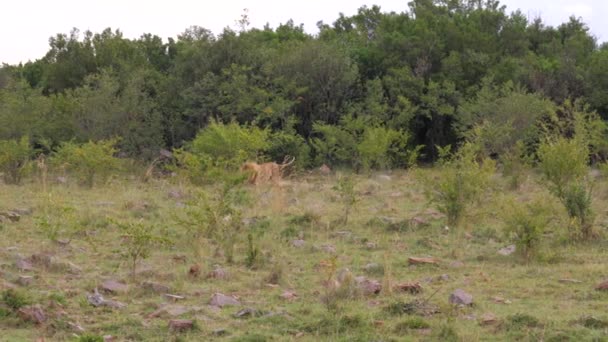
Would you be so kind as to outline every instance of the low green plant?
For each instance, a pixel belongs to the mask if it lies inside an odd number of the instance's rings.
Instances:
[[[525,146],[522,141],[518,141],[513,147],[500,156],[500,162],[502,166],[502,175],[508,179],[509,188],[514,190],[519,188],[521,184],[527,168],[530,162],[528,157],[525,154]]]
[[[154,226],[147,224],[142,220],[137,221],[115,222],[122,232],[122,244],[125,248],[125,256],[130,262],[132,275],[135,275],[137,265],[139,261],[148,258],[155,247],[166,245],[170,243],[169,239],[163,234],[158,232]]]
[[[35,224],[38,230],[51,241],[55,242],[62,236],[72,236],[77,225],[74,224],[75,221],[76,209],[73,207],[64,203],[59,199],[53,196],[50,192],[42,205],[42,209],[40,213],[34,217]]]
[[[491,177],[495,170],[495,162],[487,157],[479,161],[479,147],[471,142],[466,142],[455,154],[450,156],[449,148],[440,149],[441,158],[438,167],[439,173],[437,177],[429,177],[420,172],[425,192],[430,201],[436,204],[438,210],[447,216],[448,226],[458,226],[468,207],[479,199],[483,193],[489,186]]]
[[[572,226],[575,233],[579,233],[583,239],[591,239],[593,231],[594,214],[591,207],[593,183],[588,177],[589,148],[585,139],[576,136],[572,138],[559,137],[555,138],[548,138],[542,142],[538,149],[539,167],[544,177],[548,190],[560,200],[572,221]]]
[[[31,171],[31,164],[30,160],[34,153],[34,151],[30,144],[29,137],[24,135],[20,140],[0,140],[0,170],[4,175],[4,182],[7,184],[20,184],[23,177]]]
[[[542,201],[537,200],[530,203],[520,203],[513,201],[507,210],[505,210],[505,225],[507,236],[516,244],[518,253],[527,261],[537,253],[542,241],[543,235],[550,221],[551,216],[549,211]]]
[[[105,339],[101,336],[92,334],[85,334],[78,337],[77,342],[103,342],[104,340]]]
[[[337,192],[343,205],[343,213],[339,223],[343,224],[347,224],[351,212],[359,200],[358,196],[355,190],[355,182],[352,176],[343,175],[338,178],[337,182],[332,189]]]
[[[2,294],[2,302],[7,306],[13,310],[17,310],[32,303],[32,301],[28,294],[24,292],[13,289],[6,289]]]
[[[118,142],[117,138],[110,140],[101,140],[96,142],[92,141],[82,144],[78,144],[74,142],[64,142],[52,156],[51,161],[55,166],[64,167],[72,172],[79,180],[82,185],[90,188],[94,186],[95,182],[105,183],[112,173],[120,169],[121,163],[120,159],[116,158],[117,148],[115,147]]]
[[[247,268],[252,268],[257,264],[260,262],[260,252],[258,248],[254,245],[254,240],[253,236],[250,232],[248,235],[247,253],[246,262],[245,260]]]

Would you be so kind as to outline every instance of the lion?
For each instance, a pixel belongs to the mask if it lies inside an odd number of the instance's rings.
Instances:
[[[272,162],[264,163],[260,164],[253,162],[248,162],[244,163],[241,167],[241,171],[247,171],[251,173],[248,179],[248,183],[255,185],[271,182],[276,185],[280,183],[282,179],[284,169],[290,165],[296,160],[293,158],[287,163],[288,157],[286,157],[283,164],[279,164]]]

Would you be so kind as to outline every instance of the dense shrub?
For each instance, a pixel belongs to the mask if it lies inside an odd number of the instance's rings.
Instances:
[[[537,252],[542,242],[543,235],[549,223],[551,215],[547,207],[545,206],[543,201],[538,200],[531,203],[524,204],[515,202],[511,203],[504,213],[505,227],[508,238],[515,242],[518,251],[525,260],[529,260]]]
[[[34,152],[29,141],[29,137],[25,136],[18,140],[0,140],[0,169],[4,174],[4,181],[8,184],[19,184],[24,176],[30,169],[30,159]]]
[[[83,144],[79,144],[72,142],[64,142],[52,156],[51,161],[55,166],[65,168],[70,171],[80,180],[81,184],[92,188],[96,182],[104,183],[114,171],[120,169],[121,163],[120,159],[115,157],[117,140],[112,140],[101,140],[96,142],[90,141]]]

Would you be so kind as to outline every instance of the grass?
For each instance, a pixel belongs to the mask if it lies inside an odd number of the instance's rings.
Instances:
[[[524,201],[539,196],[554,201],[531,176],[519,190],[508,190],[507,180],[496,176],[494,189],[485,194],[482,201],[471,209],[462,225],[463,237],[455,238],[453,230],[446,229],[445,218],[429,205],[417,180],[408,172],[393,172],[390,178],[354,176],[359,201],[345,225],[335,225],[345,212],[332,189],[338,179],[330,177],[296,177],[281,189],[247,188],[254,200],[244,211],[244,218],[256,218],[237,236],[234,264],[226,264],[215,242],[203,239],[200,246],[193,246],[179,218],[194,187],[161,179],[144,184],[132,179],[114,179],[104,187],[89,189],[70,184],[50,186],[53,199],[75,209],[60,236],[51,240],[36,227],[36,214],[42,212],[49,198],[34,181],[20,186],[0,184],[0,211],[30,207],[34,212],[15,223],[4,223],[0,241],[0,290],[5,291],[21,274],[36,276],[30,285],[17,288],[21,298],[42,306],[50,319],[41,326],[20,322],[12,312],[16,302],[0,303],[0,341],[30,341],[43,336],[50,341],[73,341],[75,336],[115,336],[120,340],[145,341],[190,341],[213,340],[242,341],[370,341],[492,341],[535,340],[568,341],[608,339],[606,304],[608,295],[593,288],[607,277],[605,261],[608,256],[608,245],[603,239],[574,245],[567,237],[568,218],[558,204],[550,230],[545,233],[539,255],[526,263],[519,255],[501,256],[496,251],[512,242],[506,239],[500,213],[505,195]],[[139,262],[134,276],[122,243],[123,233],[112,221],[140,220],[157,228],[173,243],[154,248],[149,257]],[[377,280],[386,287],[378,295],[339,296],[330,307],[321,299],[329,292],[323,282],[347,269],[354,275]],[[103,296],[128,304],[124,309],[96,308],[87,303],[86,296],[108,278],[129,284],[128,292]],[[33,271],[20,272],[15,266],[16,259],[36,253],[49,253],[54,263],[71,263],[81,270],[69,273],[66,268],[35,265]],[[599,184],[594,204],[597,214],[596,227],[601,234],[608,222],[606,184]],[[206,305],[215,291],[238,297],[243,307],[210,308]],[[449,294],[459,287],[475,297],[473,307],[455,308],[448,303]],[[139,286],[146,280],[169,286],[171,293],[186,297],[176,302]],[[192,310],[177,317],[150,317],[162,304],[181,305]],[[171,318],[195,319],[197,329],[181,333],[169,331],[168,323]],[[386,290],[387,285],[419,281],[424,290],[419,294]],[[407,310],[414,302],[432,305],[440,312],[422,317]],[[408,265],[408,257],[433,257],[440,260],[439,265]],[[239,319],[233,315],[248,306],[266,314]],[[205,277],[218,265],[229,273],[226,280]],[[489,311],[497,317],[497,324],[485,326],[478,322]],[[385,273],[366,272],[364,267],[372,262],[381,266]],[[188,269],[195,264],[201,265],[201,277],[191,277]],[[248,267],[248,251],[256,248],[255,267]],[[280,297],[287,289],[298,294],[292,301]],[[306,241],[302,247],[294,247],[291,241],[302,238]],[[84,327],[85,333],[75,331],[68,322]],[[561,283],[563,278],[578,279],[581,283]],[[168,195],[178,189],[185,198]],[[254,236],[249,245],[248,232]],[[335,247],[335,255],[326,246]],[[448,279],[437,280],[446,273]]]

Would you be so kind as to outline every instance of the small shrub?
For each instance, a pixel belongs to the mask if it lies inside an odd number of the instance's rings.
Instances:
[[[155,228],[146,224],[141,220],[122,223],[115,222],[116,224],[123,232],[122,239],[122,243],[126,250],[125,256],[130,260],[132,275],[135,275],[137,264],[140,260],[148,258],[154,247],[170,243],[168,239],[162,235],[155,232]]]
[[[359,199],[355,190],[355,184],[354,180],[352,176],[339,176],[337,183],[332,189],[338,193],[343,204],[343,214],[340,221],[343,224],[347,224],[350,214],[352,210],[355,206]]]
[[[51,158],[51,162],[56,166],[64,167],[74,173],[82,185],[89,187],[93,187],[96,182],[105,183],[112,173],[120,168],[120,159],[113,156],[117,153],[116,145],[118,140],[114,139],[112,140],[101,140],[97,142],[90,141],[83,144],[77,144],[73,142],[66,142],[61,145]]]
[[[428,177],[423,175],[422,178],[426,193],[432,202],[436,203],[439,211],[446,215],[450,226],[458,226],[467,208],[473,203],[479,200],[480,196],[488,186],[492,175],[495,169],[495,162],[485,157],[481,163],[477,160],[479,147],[472,143],[466,142],[457,153],[450,158],[447,149],[441,150],[442,158],[439,165],[439,174],[438,179]]]
[[[24,292],[12,289],[8,289],[3,292],[2,297],[2,302],[7,306],[13,310],[17,310],[27,305],[31,304],[31,298]]]
[[[279,131],[271,134],[269,140],[269,146],[267,150],[268,157],[272,160],[278,161],[283,159],[286,156],[291,156],[295,157],[295,166],[297,169],[301,169],[309,167],[311,163],[311,150],[305,139],[298,134],[284,131]]]
[[[63,204],[49,194],[48,199],[44,204],[41,213],[33,218],[38,230],[51,241],[55,242],[62,236],[70,236],[75,232],[74,230],[78,225],[74,225],[76,209],[70,206]]]
[[[395,333],[402,334],[407,333],[411,330],[422,329],[426,329],[430,328],[430,324],[420,317],[414,316],[409,318],[404,321],[399,322],[395,327]]]
[[[506,231],[508,235],[516,244],[518,252],[528,261],[537,251],[542,241],[542,237],[550,219],[550,214],[542,202],[539,200],[528,204],[512,203],[509,209],[505,211],[505,216]]]
[[[526,171],[526,167],[530,161],[524,156],[525,148],[523,141],[519,141],[509,150],[500,156],[500,161],[502,165],[503,176],[508,178],[509,189],[518,189],[520,186]]]
[[[520,330],[526,328],[535,328],[541,325],[539,320],[535,317],[528,314],[522,313],[518,313],[507,318],[507,326],[509,330]]]
[[[253,236],[250,232],[248,235],[247,255],[246,260],[246,265],[248,268],[252,268],[257,264],[260,262],[260,255],[259,250],[254,244],[253,240]]]
[[[103,342],[104,340],[105,339],[101,336],[92,334],[85,334],[80,336],[79,336],[77,340],[79,342]]]
[[[206,174],[208,166],[210,162],[208,158],[193,153],[181,148],[173,150],[174,162],[173,164],[168,166],[169,170],[177,173],[181,178],[185,178],[191,183],[195,185],[203,185],[207,179],[207,175]]]
[[[30,160],[33,155],[34,151],[29,142],[29,137],[24,136],[19,140],[0,140],[0,170],[4,175],[4,182],[7,184],[20,184],[22,179],[31,169],[31,165]]]

